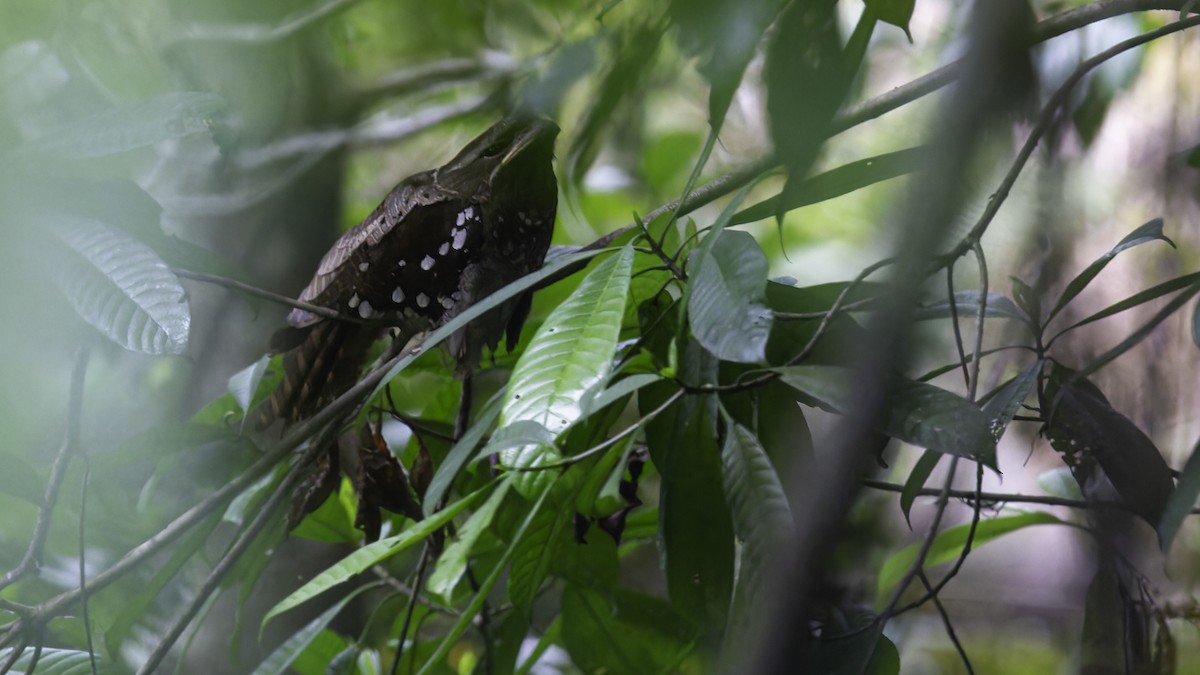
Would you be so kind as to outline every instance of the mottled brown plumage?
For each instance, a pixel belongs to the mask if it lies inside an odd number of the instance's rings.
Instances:
[[[466,146],[456,157],[440,168],[413,175],[397,185],[368,217],[340,238],[322,260],[316,274],[298,298],[304,302],[333,309],[352,320],[328,319],[300,309],[293,310],[276,341],[296,345],[284,357],[284,380],[273,394],[266,410],[270,418],[289,423],[306,418],[356,382],[369,347],[389,327],[399,327],[401,341],[442,324],[490,294],[541,266],[550,242],[558,195],[551,162],[557,126],[547,120],[524,117],[502,120]],[[528,298],[506,302],[469,324],[449,340],[450,351],[465,370],[475,366],[485,345],[493,350],[507,327],[511,345],[525,317]]]

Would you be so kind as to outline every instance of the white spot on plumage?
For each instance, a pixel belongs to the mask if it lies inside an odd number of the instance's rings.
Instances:
[[[405,295],[403,291],[400,287],[396,287],[393,292],[391,298],[394,303],[399,304],[403,302]]]
[[[421,268],[426,271],[430,270],[434,265],[435,262],[433,256],[426,255],[422,260],[420,264]]]
[[[442,256],[446,255],[448,253],[450,246],[450,242],[445,242],[438,248],[438,254]]]
[[[406,260],[402,259],[398,262],[398,267],[402,268],[406,266],[407,262]]]
[[[427,295],[421,292],[416,298],[416,302],[419,307],[423,308],[427,307],[429,303],[429,299]]]
[[[369,267],[369,262],[363,262],[358,265],[358,269],[360,272],[364,272],[368,271]]]
[[[454,250],[462,250],[465,244],[467,236],[467,231],[465,228],[452,231],[453,238],[451,245]]]
[[[464,211],[458,213],[456,219],[456,225],[461,227],[464,223],[466,219],[466,212]]]
[[[371,306],[368,301],[362,301],[358,308],[359,313],[361,318],[366,319],[372,318],[374,314],[373,308]]]
[[[360,299],[357,293],[354,293],[348,302],[348,306],[352,309],[359,307]]]
[[[453,305],[453,301],[451,298],[443,296],[438,296],[439,303],[441,304],[444,309],[450,309]]]
[[[474,215],[474,210],[472,206],[468,206],[463,212],[465,219],[473,219],[475,214]]]

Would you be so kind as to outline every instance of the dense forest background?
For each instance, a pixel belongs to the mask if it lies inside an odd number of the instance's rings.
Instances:
[[[1200,20],[1191,1],[681,0],[407,2],[396,0],[0,0],[0,672],[507,673],[1183,673],[1200,672],[1197,396],[1200,274]],[[471,138],[518,107],[557,121],[558,218],[547,268],[477,307],[538,287],[519,345],[498,351],[473,375],[467,428],[456,430],[463,380],[438,342],[472,318],[466,315],[400,354],[381,353],[354,388],[309,422],[270,436],[247,421],[280,377],[268,342],[335,237],[364,218],[402,177],[444,163]],[[382,452],[420,513],[384,513],[380,540],[367,542],[355,519],[378,502],[352,474],[292,531],[286,527],[289,503],[332,438]]]

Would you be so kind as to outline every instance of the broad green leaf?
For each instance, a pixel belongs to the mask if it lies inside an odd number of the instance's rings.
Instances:
[[[252,675],[283,675],[292,663],[318,636],[333,620],[350,601],[367,591],[379,587],[383,582],[376,582],[371,584],[367,584],[347,594],[331,607],[294,633],[255,668]]]
[[[1169,550],[1171,544],[1185,518],[1189,516],[1200,494],[1200,443],[1197,443],[1179,476],[1177,484],[1168,501],[1163,515],[1156,526],[1161,549],[1165,552]]]
[[[606,407],[646,386],[662,380],[662,376],[656,373],[641,373],[631,375],[618,380],[609,387],[601,391],[590,390],[584,394],[581,400],[581,407],[584,415],[589,415]]]
[[[972,543],[972,550],[1011,532],[1035,525],[1055,524],[1070,525],[1052,515],[1042,512],[1030,512],[1016,515],[1000,517],[979,521]],[[943,530],[937,534],[925,558],[924,570],[956,560],[960,555],[967,541],[970,525],[965,524]],[[877,599],[886,602],[886,598],[896,584],[900,582],[912,567],[923,542],[916,542],[889,556],[881,569],[877,583]]]
[[[36,675],[88,675],[92,673],[91,656],[88,652],[63,649],[44,648],[40,652],[36,665]],[[23,654],[12,666],[13,670],[7,671],[12,675],[25,675],[34,655],[35,649],[31,646],[25,649]],[[126,671],[100,655],[96,655],[97,668],[95,672],[99,675],[121,675]],[[13,653],[13,648],[0,649],[0,663],[6,663]]]
[[[780,210],[787,211],[835,198],[877,183],[920,170],[927,153],[925,147],[916,147],[875,156],[849,163],[805,179],[786,195],[777,195],[739,211],[732,217],[730,224],[735,225],[758,221],[775,216]]]
[[[482,580],[474,597],[455,623],[446,633],[436,649],[420,668],[418,675],[427,675],[440,666],[452,647],[456,644],[466,630],[473,624],[476,616],[483,607],[500,577],[513,557],[519,545],[523,540],[531,525],[540,514],[543,505],[553,486],[552,482],[533,504],[519,528],[514,534],[511,542],[486,578]]]
[[[585,392],[609,375],[621,327],[633,258],[632,248],[626,247],[590,272],[574,292],[546,318],[514,368],[500,415],[500,429],[519,421],[531,421],[542,425],[555,434],[560,434],[583,415],[579,400]],[[559,453],[544,445],[528,445],[500,451],[501,463],[506,467],[520,470],[514,477],[514,488],[527,498],[539,494],[554,477],[552,472],[529,470],[560,459]]]
[[[562,596],[562,640],[574,663],[587,673],[636,673],[648,675],[673,672],[690,649],[694,634],[687,622],[660,599],[619,588],[609,593],[568,585]]]
[[[901,381],[891,391],[880,431],[899,440],[944,453],[953,454],[979,461],[992,468],[996,468],[996,443],[991,431],[992,421],[975,405],[959,396],[930,384],[910,381]],[[813,399],[815,403],[832,412],[845,415],[853,405],[853,384],[856,373],[853,369],[836,366],[794,366],[778,369],[784,382]]]
[[[668,592],[672,605],[682,614],[693,618],[703,626],[707,641],[717,643],[725,631],[732,596],[735,565],[735,538],[731,516],[723,493],[721,457],[710,398],[690,396],[679,400],[647,425],[646,440],[653,463],[661,477],[658,507],[658,533]],[[689,382],[708,383],[717,381],[716,359],[694,341],[689,341],[681,362],[681,377]],[[644,389],[637,404],[642,415],[662,404],[676,390],[672,384],[664,382]]]
[[[767,260],[761,249],[751,235],[743,232],[724,231],[710,251],[702,248],[692,263],[691,292],[688,299],[688,315],[690,326],[698,341],[719,358],[740,363],[755,363],[763,361],[771,327],[771,313],[765,304],[765,289],[767,278]]]
[[[573,514],[567,509],[541,512],[528,528],[527,532],[516,545],[512,558],[512,564],[507,583],[509,597],[515,606],[526,609],[530,607],[549,571],[552,558],[558,554],[561,533]]]
[[[262,620],[263,627],[274,617],[301,604],[335,586],[351,579],[365,570],[423,540],[439,529],[464,510],[491,486],[476,491],[424,520],[412,523],[401,532],[358,549],[318,575],[275,605]]]
[[[1162,218],[1156,218],[1139,227],[1124,238],[1115,246],[1087,267],[1068,284],[1054,307],[1047,318],[1047,322],[1052,319],[1094,279],[1115,256],[1125,250],[1150,241],[1159,240],[1166,242],[1174,248],[1175,244],[1162,233],[1163,223]]]
[[[510,481],[504,480],[491,494],[488,498],[459,529],[457,538],[438,556],[437,565],[425,586],[429,592],[447,601],[452,601],[454,592],[466,570],[469,559],[479,538],[490,526],[511,485]]]
[[[348,640],[329,628],[318,631],[315,638],[292,660],[290,667],[296,675],[346,675],[349,668],[343,666],[344,660],[349,659],[361,646],[352,645]]]
[[[907,523],[911,529],[910,511],[915,500],[942,456],[941,454],[933,450],[926,450],[914,466],[909,475],[902,489],[900,500],[900,507]]]
[[[1012,300],[1001,294],[988,292],[985,307],[985,318],[1014,318],[1023,320],[1025,316]],[[953,308],[959,319],[974,318],[978,315],[980,291],[961,291],[954,294]],[[938,301],[918,307],[914,312],[914,320],[944,319],[952,317],[951,302],[944,298]]]
[[[56,237],[72,251],[68,258],[58,260],[53,268],[52,278],[82,318],[125,349],[151,354],[180,354],[186,350],[190,325],[190,314],[185,292],[177,277],[153,251],[128,235],[99,221],[55,213],[51,228]]]
[[[800,656],[797,672],[831,675],[898,675],[900,663],[896,646],[883,634],[884,622],[871,625],[875,618],[874,614],[868,612],[858,615],[850,614],[855,620],[852,624],[845,621],[828,623],[823,627],[826,634],[850,636],[843,639],[823,640],[810,640],[805,644]]]
[[[208,130],[213,118],[227,106],[222,97],[207,92],[173,92],[100,112],[64,124],[23,147],[22,152],[68,158],[89,158],[116,154],[155,144],[162,141]]]
[[[739,574],[730,634],[726,639],[740,642],[764,626],[760,619],[761,608],[769,604],[770,587],[766,584],[773,582],[782,547],[793,535],[794,523],[784,490],[772,464],[755,436],[747,429],[726,417],[725,441],[721,451],[723,487],[737,537],[741,542]]]
[[[1152,526],[1157,527],[1164,513],[1174,486],[1170,470],[1152,441],[1130,420],[1112,408],[1101,392],[1085,380],[1076,381],[1077,376],[1067,369],[1056,367],[1052,372],[1052,380],[1048,392],[1048,410],[1042,410],[1047,421],[1045,433],[1055,450],[1063,454],[1070,467],[1077,462],[1093,459],[1099,464],[1126,506]]]

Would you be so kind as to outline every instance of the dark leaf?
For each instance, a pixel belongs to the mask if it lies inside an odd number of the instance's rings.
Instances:
[[[733,590],[735,543],[732,520],[723,493],[721,459],[711,407],[702,397],[685,397],[648,423],[646,438],[653,463],[661,477],[659,500],[659,534],[669,597],[673,606],[682,614],[693,618],[703,626],[708,637],[718,640],[725,628]],[[681,377],[700,383],[716,381],[716,361],[692,341],[681,363]],[[675,389],[668,382],[646,387],[639,396],[638,404],[642,415],[662,404]]]
[[[672,672],[691,648],[692,630],[686,621],[661,600],[622,589],[609,594],[568,585],[562,595],[562,639],[575,665],[587,673],[644,673],[648,675]]]
[[[1122,312],[1175,291],[1192,286],[1200,285],[1200,273],[1193,273],[1164,282],[1144,291],[1137,293],[1122,301],[1118,302],[1083,319],[1060,331],[1055,338],[1077,328]]]
[[[1159,240],[1166,242],[1174,248],[1175,244],[1162,233],[1163,223],[1162,218],[1156,218],[1139,227],[1125,237],[1115,246],[1087,267],[1068,284],[1048,317],[1047,321],[1052,319],[1094,279],[1115,256],[1125,250],[1150,241]]]
[[[764,303],[768,268],[766,257],[752,236],[743,232],[726,231],[709,251],[702,248],[694,258],[690,267],[693,271],[688,307],[689,323],[697,339],[704,347],[723,360],[747,363],[762,362],[771,328],[771,313]]]
[[[988,293],[985,306],[985,317],[994,318],[1012,318],[1024,320],[1025,316],[1013,301],[999,293]],[[974,318],[978,315],[980,291],[960,291],[954,294],[954,309],[959,319]],[[914,320],[943,319],[952,317],[951,302],[944,298],[936,302],[920,306],[914,312]]]
[[[915,500],[942,456],[942,454],[932,450],[926,450],[914,466],[909,475],[902,489],[900,500],[901,510],[911,530],[910,510]]]
[[[998,442],[1003,435],[1007,427],[1032,389],[1042,368],[1044,361],[1038,360],[1005,384],[989,399],[982,409],[990,424],[990,430],[994,439]]]
[[[781,220],[788,204],[793,202],[829,130],[829,125],[846,95],[854,73],[848,72],[844,61],[835,0],[810,0],[789,3],[777,21],[766,51],[764,78],[767,90],[767,108],[769,125],[777,157],[783,162],[788,174],[775,215]]]
[[[1174,538],[1183,522],[1190,514],[1200,494],[1200,443],[1197,443],[1179,476],[1177,484],[1167,503],[1164,513],[1156,527],[1161,548],[1164,552],[1168,551]]]
[[[1126,635],[1125,614],[1118,578],[1109,565],[1103,563],[1097,569],[1087,591],[1085,606],[1083,631],[1081,637],[1080,672],[1089,675],[1125,675],[1126,652],[1125,639]]]
[[[990,430],[991,422],[978,407],[957,395],[929,384],[912,381],[901,381],[893,387],[880,431],[899,440],[945,453],[967,457],[996,469],[995,441]],[[854,405],[853,395],[854,369],[844,367],[814,365],[779,368],[783,381],[809,397],[818,405],[832,412],[845,415]]]
[[[915,0],[866,0],[866,4],[880,20],[898,27],[904,31],[910,42],[912,42],[912,36],[909,30],[909,25],[915,6]]]
[[[1098,463],[1126,506],[1153,526],[1159,525],[1174,487],[1171,472],[1151,440],[1127,418],[1113,409],[1105,397],[1091,384],[1068,369],[1055,367],[1047,391],[1049,410],[1044,412],[1047,418],[1045,433],[1054,448],[1063,454],[1069,466],[1092,459]],[[1087,496],[1089,487],[1082,485]]]
[[[785,194],[769,198],[744,209],[733,216],[730,224],[737,225],[776,216],[781,210],[785,212],[804,206],[828,200],[886,180],[917,171],[921,168],[926,152],[923,147],[915,147],[856,161],[807,178]]]
[[[1010,277],[1012,282],[1014,298],[1017,304],[1034,323],[1040,325],[1042,322],[1041,318],[1042,310],[1039,297],[1035,291],[1019,278],[1015,277]]]

